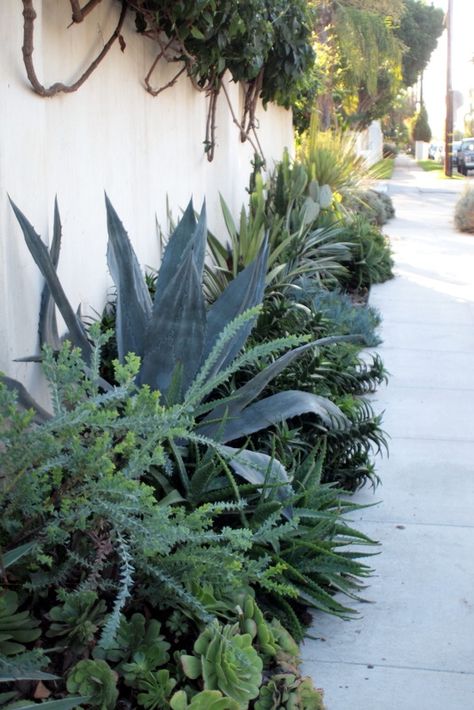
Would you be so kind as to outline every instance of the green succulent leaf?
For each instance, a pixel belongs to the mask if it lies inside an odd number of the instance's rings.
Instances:
[[[68,691],[72,693],[78,692],[85,696],[90,696],[88,701],[92,706],[102,710],[114,710],[118,697],[118,691],[116,687],[117,679],[117,674],[113,672],[106,662],[101,660],[88,660],[80,660],[72,669],[68,676],[66,685]]]
[[[30,542],[19,546],[5,553],[1,556],[2,564],[4,569],[7,569],[14,564],[25,555],[32,551],[36,547],[36,542]]]
[[[25,680],[57,680],[58,676],[40,670],[41,664],[47,663],[48,659],[40,656],[40,658],[35,657],[31,658],[32,653],[28,652],[11,657],[0,656],[0,682],[15,682]]]
[[[252,637],[248,634],[238,634],[238,625],[228,625],[222,626],[217,622],[213,622],[206,627],[194,644],[194,651],[197,663],[191,662],[187,656],[185,662],[181,661],[185,674],[187,666],[194,676],[199,667],[203,678],[205,690],[218,690],[238,703],[243,708],[248,706],[249,701],[257,697],[261,683],[263,664],[262,660],[252,645]]]
[[[0,590],[0,654],[4,656],[9,656],[21,653],[24,649],[24,643],[28,643],[34,641],[39,638],[41,632],[38,628],[39,622],[31,616],[28,611],[18,612],[19,603],[17,593],[11,590]]]
[[[89,696],[76,696],[74,697],[67,697],[62,699],[49,701],[40,704],[27,701],[22,701],[9,705],[7,710],[35,710],[39,707],[45,710],[72,710],[83,704],[87,704],[91,700]]]
[[[234,700],[228,697],[223,696],[221,692],[217,690],[204,690],[193,696],[189,704],[185,691],[179,691],[173,695],[170,701],[171,710],[240,710],[241,706]]]
[[[161,295],[176,272],[181,262],[186,249],[192,243],[194,236],[197,224],[192,200],[191,199],[181,219],[169,239],[162,259],[156,281],[156,294],[154,300],[154,310],[161,310]]]

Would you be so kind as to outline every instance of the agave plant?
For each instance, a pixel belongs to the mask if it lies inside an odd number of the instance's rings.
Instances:
[[[344,415],[328,399],[300,391],[280,392],[255,402],[268,383],[305,350],[337,341],[341,338],[327,338],[301,344],[302,339],[291,337],[260,345],[239,356],[250,332],[264,294],[268,255],[268,241],[264,239],[254,260],[238,273],[215,302],[207,309],[202,288],[207,229],[205,204],[197,220],[191,201],[168,242],[156,280],[153,301],[126,230],[106,195],[108,237],[107,261],[116,289],[116,338],[119,360],[123,363],[129,353],[135,353],[142,360],[136,383],[159,391],[168,404],[181,403],[199,419],[194,432],[205,442],[219,442],[221,454],[229,459],[236,473],[253,483],[262,483],[269,471],[280,481],[287,483],[287,475],[282,466],[263,453],[235,449],[224,445],[287,418],[309,411],[318,415],[328,427],[345,425]],[[69,330],[68,338],[81,349],[85,363],[92,361],[92,348],[80,316],[71,306],[56,273],[61,237],[59,212],[56,203],[54,233],[50,252],[23,213],[11,202],[30,251],[46,281],[41,307],[40,324],[40,340],[56,348],[60,340],[54,318],[54,303],[58,308]],[[273,355],[295,345],[300,345],[279,357],[228,398],[212,403],[206,401],[218,385],[226,380],[243,364]],[[104,388],[110,388],[110,383],[100,382]]]

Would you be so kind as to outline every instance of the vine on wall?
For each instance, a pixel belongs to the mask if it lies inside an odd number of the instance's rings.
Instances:
[[[117,40],[125,50],[125,43],[121,33],[127,12],[134,12],[137,31],[156,44],[157,54],[144,80],[146,90],[154,96],[173,86],[182,74],[186,74],[196,89],[205,92],[209,99],[208,115],[206,124],[205,149],[209,160],[213,160],[215,145],[215,116],[218,97],[223,94],[229,106],[234,123],[238,126],[241,142],[249,140],[255,151],[261,154],[257,132],[256,106],[260,97],[264,103],[271,101],[288,108],[294,100],[307,71],[312,67],[314,55],[311,43],[311,21],[309,5],[305,0],[185,0],[119,0],[121,8],[116,28],[98,55],[78,80],[71,84],[56,83],[49,87],[43,86],[37,77],[33,60],[35,10],[33,0],[22,0],[24,21],[23,57],[28,78],[35,92],[44,97],[76,91],[100,64]],[[237,116],[231,104],[224,79],[227,71],[234,81],[243,83],[245,94],[242,116]],[[170,81],[161,86],[154,86],[153,75],[160,60],[177,64],[177,71]],[[73,24],[82,22],[103,0],[91,0],[81,7],[80,0],[70,0]]]

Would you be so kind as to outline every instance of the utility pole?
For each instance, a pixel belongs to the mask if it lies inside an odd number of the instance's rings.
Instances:
[[[447,25],[447,73],[446,96],[446,112],[445,135],[445,175],[452,178],[452,152],[453,130],[453,104],[452,81],[452,26],[453,0],[448,0],[448,8],[446,21]]]

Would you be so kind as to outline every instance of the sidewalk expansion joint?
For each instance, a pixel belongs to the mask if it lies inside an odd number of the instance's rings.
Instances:
[[[396,373],[391,373],[389,376],[389,383],[384,387],[388,387],[391,390],[398,390],[403,389],[412,390],[435,391],[469,392],[474,392],[474,386],[470,387],[455,387],[441,386],[419,385],[399,384],[391,379],[397,377]],[[370,393],[373,394],[376,396],[376,393]]]
[[[398,436],[390,436],[390,441],[393,442],[399,440],[417,441],[422,442],[424,441],[429,442],[458,443],[474,444],[474,439],[468,438],[453,438],[433,437],[411,436]]]
[[[405,670],[419,672],[428,672],[432,673],[456,675],[474,676],[474,672],[466,671],[462,671],[440,668],[433,668],[421,666],[411,666],[392,664],[382,664],[361,662],[334,660],[325,660],[314,658],[305,659],[305,665],[312,663],[319,663],[327,665],[343,665],[354,666],[363,668],[378,669],[386,669]]]
[[[424,522],[406,521],[405,519],[387,520],[361,519],[356,522],[361,522],[365,525],[368,524],[393,526],[402,525],[405,527],[415,527],[419,526],[424,527],[441,527],[472,530],[474,529],[474,524],[470,525],[452,523]]]
[[[389,346],[391,345],[384,345],[376,347],[376,352],[383,354],[384,351],[397,351],[421,353],[446,354],[454,355],[452,354],[468,355],[472,356],[474,353],[474,348],[471,350],[448,350],[444,349],[422,348],[404,347],[397,345]]]

